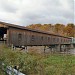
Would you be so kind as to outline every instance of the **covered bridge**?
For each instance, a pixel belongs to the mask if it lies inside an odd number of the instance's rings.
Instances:
[[[30,29],[23,26],[16,25],[3,22],[0,22],[0,41],[5,41],[8,46],[11,46],[12,44],[17,47],[26,46],[49,46],[56,45],[54,46],[61,45],[59,47],[62,45],[70,45],[72,40],[71,38],[63,36],[53,34],[46,32],[35,30]]]

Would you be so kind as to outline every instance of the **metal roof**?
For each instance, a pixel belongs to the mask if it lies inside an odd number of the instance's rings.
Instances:
[[[0,24],[2,24],[6,26],[16,28],[24,30],[28,30],[29,31],[41,33],[51,35],[62,37],[66,38],[70,38],[71,39],[70,37],[67,37],[59,35],[54,34],[47,32],[39,30],[31,29],[23,26],[12,24],[4,22],[1,21]]]

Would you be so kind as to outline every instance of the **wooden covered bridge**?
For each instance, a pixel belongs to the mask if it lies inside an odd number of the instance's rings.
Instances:
[[[12,46],[13,45],[15,47],[21,47],[25,46],[23,47],[32,46],[46,46],[44,47],[48,46],[49,48],[53,48],[54,47],[58,49],[60,52],[61,50],[61,48],[67,46],[65,47],[69,47],[69,49],[72,43],[72,38],[62,36],[53,34],[46,32],[35,30],[30,29],[22,26],[11,24],[3,22],[0,22],[0,43],[2,41],[3,42],[4,41],[8,46]]]

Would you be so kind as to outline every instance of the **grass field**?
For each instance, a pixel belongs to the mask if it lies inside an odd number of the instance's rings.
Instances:
[[[40,54],[33,52],[25,53],[24,51],[16,50],[14,51],[10,48],[5,47],[7,46],[1,45],[0,48],[0,61],[2,61],[7,65],[9,65],[13,67],[15,66],[19,67],[17,69],[22,72],[26,74],[27,75],[75,75],[75,57],[74,55],[66,54],[62,54],[54,53],[50,54],[52,53],[48,54],[43,54],[45,53]]]

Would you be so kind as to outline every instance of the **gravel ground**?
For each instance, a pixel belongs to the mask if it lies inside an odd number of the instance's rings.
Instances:
[[[71,54],[75,54],[75,48],[73,49],[71,49],[70,52]]]

